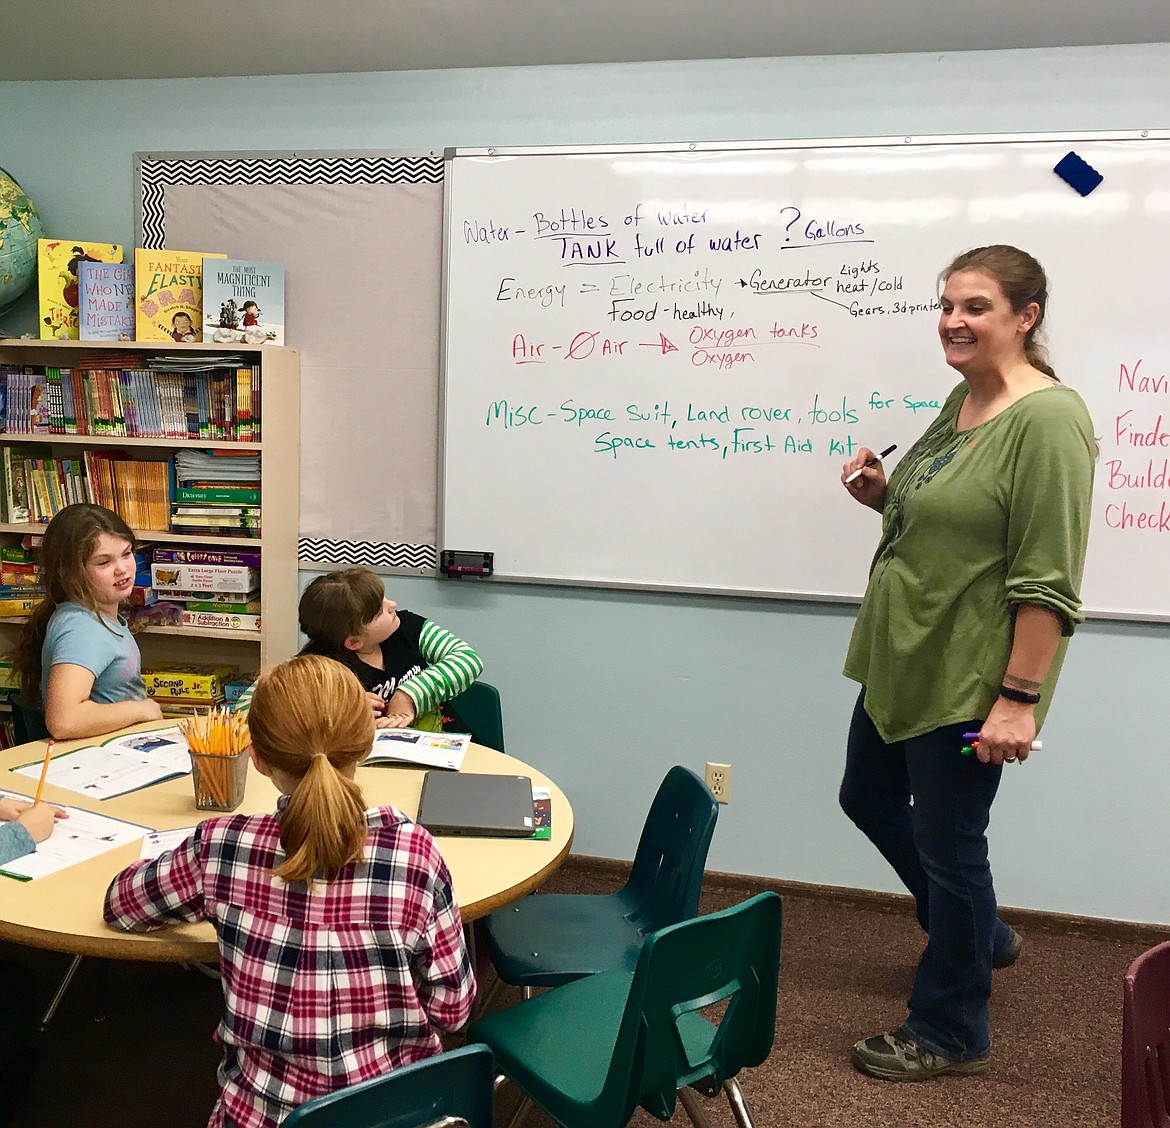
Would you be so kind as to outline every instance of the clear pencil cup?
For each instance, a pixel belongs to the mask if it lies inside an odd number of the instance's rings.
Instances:
[[[246,750],[233,754],[198,753],[190,750],[195,804],[198,809],[223,812],[235,810],[243,801],[245,791],[249,756]]]

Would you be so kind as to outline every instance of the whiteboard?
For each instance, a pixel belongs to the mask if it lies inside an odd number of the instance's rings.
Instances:
[[[452,150],[447,158],[440,547],[494,553],[496,575],[517,579],[833,599],[859,598],[879,532],[876,516],[851,500],[839,484],[840,465],[859,447],[908,449],[960,378],[943,360],[937,334],[937,274],[963,249],[991,243],[1015,243],[1041,260],[1051,281],[1047,342],[1056,373],[1088,403],[1101,446],[1083,598],[1088,612],[1137,618],[1170,618],[1170,142],[1165,133],[942,138],[571,150]],[[1084,198],[1054,173],[1054,165],[1073,150],[1104,176],[1101,185]]]

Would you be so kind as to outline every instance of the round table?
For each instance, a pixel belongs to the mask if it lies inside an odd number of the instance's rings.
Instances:
[[[139,857],[140,843],[134,842],[58,872],[26,882],[0,876],[0,939],[46,949],[105,958],[185,962],[214,962],[218,954],[214,931],[210,923],[184,924],[145,934],[124,933],[107,927],[102,918],[103,895],[115,874]],[[521,761],[474,743],[469,747],[461,771],[529,775],[534,785],[550,787],[552,798],[552,836],[548,840],[449,836],[436,838],[452,875],[454,893],[465,922],[477,919],[534,890],[565,861],[573,839],[573,814],[567,799],[550,779]],[[161,830],[192,826],[209,815],[195,809],[191,776],[185,776],[103,801],[91,801],[81,794],[46,784],[42,798],[59,805],[80,808]],[[424,772],[404,765],[359,766],[356,777],[369,806],[393,805],[412,818],[417,814]],[[0,751],[0,789],[33,796],[37,783],[8,770],[44,757],[46,744],[38,741]],[[238,812],[257,813],[275,810],[278,794],[271,782],[249,766],[246,794]],[[107,738],[56,743],[54,756]],[[131,732],[171,726],[172,722],[141,724],[121,731]]]

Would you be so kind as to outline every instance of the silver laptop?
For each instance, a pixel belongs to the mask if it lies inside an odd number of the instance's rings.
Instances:
[[[535,829],[531,780],[528,776],[483,774],[429,770],[424,777],[417,822],[436,835],[454,835],[500,837],[530,837]]]

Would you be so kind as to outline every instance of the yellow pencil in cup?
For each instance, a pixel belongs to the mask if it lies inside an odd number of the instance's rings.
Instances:
[[[40,802],[55,741],[51,737],[47,742],[47,746],[43,764],[36,791],[34,801],[34,806]]]
[[[202,809],[232,811],[242,802],[246,781],[247,759],[245,752],[250,742],[245,718],[222,709],[209,707],[206,713],[180,722],[179,727],[188,744],[192,759],[196,806]]]

